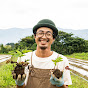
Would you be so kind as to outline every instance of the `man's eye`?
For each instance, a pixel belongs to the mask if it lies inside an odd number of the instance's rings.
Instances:
[[[47,36],[51,36],[51,34],[49,33],[47,33]]]
[[[44,33],[39,33],[39,35],[42,35]]]

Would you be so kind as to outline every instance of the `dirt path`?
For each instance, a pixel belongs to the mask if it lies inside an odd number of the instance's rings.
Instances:
[[[79,75],[87,80],[88,80],[88,60],[83,60],[71,58],[68,58],[69,62],[70,66],[69,64],[70,67],[72,72]]]
[[[0,55],[0,63],[5,61],[11,58],[11,55]]]

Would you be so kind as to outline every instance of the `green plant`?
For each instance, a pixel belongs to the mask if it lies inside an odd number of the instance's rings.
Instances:
[[[54,63],[56,67],[56,63],[64,60],[61,60],[64,58],[59,57],[54,60],[52,60]]]
[[[26,50],[25,50],[22,52],[17,50],[15,52],[13,51],[9,53],[11,54],[14,59],[15,56],[15,58],[19,57],[19,62],[16,62],[11,59],[11,64],[12,64],[16,63],[16,67],[15,65],[13,72],[12,70],[13,78],[14,79],[16,79],[20,73],[22,76],[24,73],[25,66],[26,66],[30,63],[26,62],[29,60],[25,60],[25,62],[22,62],[21,59],[22,56],[25,56],[23,52],[26,52]],[[15,77],[14,75],[15,73]]]
[[[67,57],[71,58],[75,58],[79,59],[88,60],[88,53],[81,52],[83,53],[74,53],[70,55],[64,55]]]
[[[62,78],[63,72],[58,69],[53,69],[55,70],[51,71],[51,74],[57,78],[59,79],[61,76]],[[64,58],[59,57],[54,60],[52,60],[54,63],[56,67],[57,62],[64,61],[62,59]]]

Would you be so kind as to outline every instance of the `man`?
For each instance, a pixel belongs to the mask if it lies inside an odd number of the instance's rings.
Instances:
[[[62,55],[57,53],[53,51],[51,51],[51,45],[55,40],[55,39],[58,34],[58,30],[55,25],[54,22],[48,19],[42,19],[44,20],[40,20],[33,28],[33,31],[36,43],[37,43],[37,47],[35,51],[31,52],[25,54],[25,56],[23,56],[21,60],[24,61],[26,60],[24,59],[29,59],[30,61],[29,74],[27,70],[26,71],[27,74],[25,82],[23,81],[25,80],[16,80],[17,88],[26,88],[24,87],[29,88],[67,88],[69,87],[67,86],[72,84],[70,75],[70,71],[67,69],[65,68],[69,66],[69,64],[67,58]],[[62,81],[54,80],[54,79],[50,73],[50,70],[56,68],[60,70],[61,71],[63,71],[63,76],[62,79],[61,77]],[[54,60],[58,57],[64,58],[63,59],[63,61],[57,63],[55,67],[55,65],[52,60]],[[19,63],[19,58],[18,61]]]

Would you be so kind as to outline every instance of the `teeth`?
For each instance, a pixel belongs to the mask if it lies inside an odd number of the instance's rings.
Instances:
[[[47,42],[45,41],[40,41],[43,42]]]
[[[41,43],[46,43],[46,41],[41,41]]]
[[[42,43],[45,43],[49,41],[45,39],[40,39],[38,40]]]

